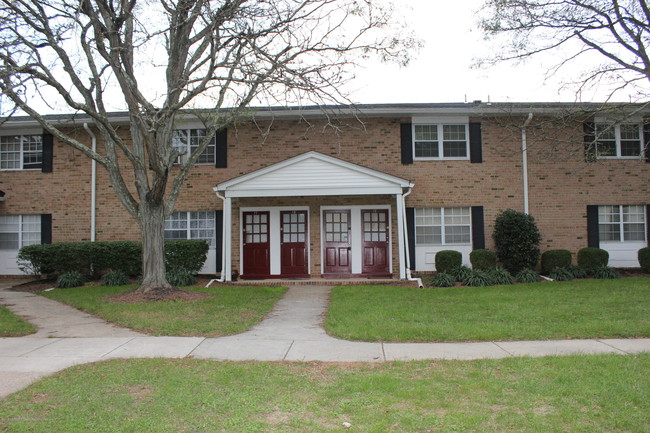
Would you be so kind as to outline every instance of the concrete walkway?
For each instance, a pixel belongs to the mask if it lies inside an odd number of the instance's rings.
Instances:
[[[534,356],[611,353],[622,354],[650,352],[650,339],[620,339],[455,343],[376,343],[354,342],[336,339],[327,335],[321,325],[328,300],[329,286],[292,286],[267,318],[247,332],[233,336],[218,338],[188,337],[152,337],[114,326],[74,309],[45,298],[27,293],[6,291],[7,287],[0,287],[0,302],[39,326],[39,333],[23,338],[0,338],[0,398],[10,394],[45,376],[74,365],[116,358],[197,358],[217,360],[376,362],[400,360],[501,358],[516,356]]]

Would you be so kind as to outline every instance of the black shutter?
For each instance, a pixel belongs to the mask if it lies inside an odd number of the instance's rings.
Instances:
[[[470,163],[482,163],[482,132],[481,123],[469,123],[470,155]]]
[[[216,157],[215,168],[227,168],[227,127],[216,132],[216,150],[215,148]]]
[[[599,238],[598,215],[598,205],[587,205],[587,241],[588,247],[599,248]]]
[[[41,214],[41,244],[52,244],[52,214]]]
[[[401,164],[413,164],[413,153],[412,130],[412,123],[403,123],[400,125],[401,139]]]
[[[411,207],[406,207],[405,211],[406,211],[407,236],[409,248],[408,251],[410,267],[411,271],[416,269],[415,256],[415,208]]]
[[[222,272],[223,248],[223,210],[216,210],[215,213],[215,241],[216,263],[216,272]]]
[[[647,163],[650,163],[650,123],[645,123],[643,126],[643,149],[645,153],[645,159]]]
[[[45,132],[42,136],[42,163],[41,167],[43,173],[51,173],[53,170],[53,136]]]
[[[647,229],[646,238],[646,242],[647,246],[650,246],[650,205],[646,205],[646,231]]]
[[[473,249],[485,249],[485,239],[484,216],[484,210],[483,206],[472,206],[471,209],[472,237],[472,241]]]
[[[594,162],[596,159],[597,153],[596,155],[595,132],[595,124],[592,122],[586,122],[583,124],[584,134],[585,162]]]

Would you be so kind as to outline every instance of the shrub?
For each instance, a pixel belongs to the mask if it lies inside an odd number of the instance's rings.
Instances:
[[[587,277],[587,273],[585,269],[581,267],[573,265],[568,265],[565,269],[570,272],[575,279],[582,279]]]
[[[430,281],[430,285],[436,287],[451,287],[455,285],[455,279],[453,275],[443,272],[438,272]]]
[[[120,270],[114,270],[103,275],[101,278],[102,285],[107,286],[120,286],[125,285],[129,283],[129,277],[124,271]]]
[[[597,279],[616,279],[620,277],[620,274],[614,269],[604,265],[600,265],[592,269],[592,276]]]
[[[487,271],[496,267],[496,253],[492,251],[483,249],[479,249],[471,251],[470,256],[470,262],[473,269]]]
[[[548,250],[544,252],[541,256],[541,269],[543,274],[547,275],[556,268],[566,268],[571,265],[572,258],[571,257],[571,253],[569,250],[559,249],[553,250]]]
[[[467,276],[468,276],[472,273],[472,269],[464,265],[454,270],[453,274],[455,277],[456,281],[461,282],[463,282]]]
[[[539,281],[539,277],[537,273],[533,270],[529,268],[525,268],[518,272],[515,278],[518,282],[523,283],[534,283]]]
[[[650,273],[650,247],[646,247],[641,249],[638,251],[638,259],[640,266],[644,272]]]
[[[173,286],[179,287],[182,286],[188,286],[196,283],[196,279],[194,275],[186,270],[178,269],[173,269],[168,271],[166,275],[168,282]]]
[[[578,266],[584,268],[590,274],[595,268],[603,266],[607,266],[609,259],[609,253],[605,250],[598,248],[589,247],[587,248],[583,248],[578,251],[577,258],[577,262]]]
[[[508,285],[513,284],[513,279],[511,274],[505,269],[500,267],[496,267],[488,271],[487,274],[490,280],[490,285]]]
[[[60,275],[57,279],[55,285],[58,288],[66,288],[79,287],[84,285],[86,281],[86,277],[78,272],[67,272]]]
[[[479,287],[488,286],[491,284],[491,280],[487,273],[483,271],[477,270],[472,270],[462,281],[464,285],[474,287]]]
[[[437,272],[451,273],[462,265],[462,255],[460,252],[452,250],[443,250],[436,253],[435,258],[435,264]]]
[[[534,218],[530,215],[509,209],[500,213],[495,220],[495,226],[493,236],[497,250],[496,254],[500,262],[511,274],[515,274],[525,268],[534,268],[537,264],[540,254],[539,245],[541,237]]]
[[[168,270],[184,270],[192,274],[197,274],[203,266],[206,260],[209,247],[208,242],[198,239],[196,240],[178,240],[165,242],[166,262],[166,266]]]
[[[555,281],[569,281],[573,279],[574,278],[572,273],[566,268],[562,267],[558,267],[556,268],[555,268],[550,272],[548,276]]]

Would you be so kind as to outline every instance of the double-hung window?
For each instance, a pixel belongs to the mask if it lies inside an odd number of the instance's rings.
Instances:
[[[636,158],[643,154],[643,134],[642,125],[638,123],[623,123],[619,124],[607,123],[595,123],[594,129],[596,153],[599,158]]]
[[[620,242],[633,241],[646,241],[646,223],[645,206],[641,205],[607,205],[598,207],[598,215],[599,237],[600,241],[616,241]]]
[[[42,167],[43,153],[43,148],[42,135],[7,135],[5,136],[0,136],[0,170],[11,170],[36,169]]]
[[[415,225],[416,245],[448,245],[471,244],[471,213],[469,207],[448,207],[444,208],[415,208]]]
[[[17,250],[24,246],[37,244],[41,244],[41,215],[0,215],[0,250]]]
[[[212,249],[215,245],[215,211],[181,211],[179,212],[173,212],[165,221],[165,240],[204,239]]]
[[[451,159],[468,159],[469,155],[468,136],[469,138],[468,123],[430,123],[413,123],[413,154],[415,159],[426,160]]]
[[[173,147],[181,153],[179,163],[186,160],[200,145],[206,136],[206,129],[176,129],[173,133]],[[202,153],[201,153],[196,161],[197,164],[214,164],[216,160],[216,134]]]

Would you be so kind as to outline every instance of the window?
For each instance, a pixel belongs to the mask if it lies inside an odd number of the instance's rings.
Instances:
[[[0,136],[0,169],[5,170],[35,169],[42,167],[43,144],[41,135],[10,135],[6,136]]]
[[[188,212],[183,211],[172,213],[165,221],[165,240],[204,239],[212,249],[215,245],[215,211],[197,211]]]
[[[41,215],[0,215],[0,250],[17,250],[24,246],[37,244],[41,244]]]
[[[596,152],[599,158],[630,158],[639,157],[642,153],[642,125],[634,123],[623,124],[595,123],[595,140]]]
[[[423,159],[427,160],[440,159],[467,159],[468,155],[468,124],[464,123],[462,124],[413,124],[413,137],[414,155],[416,159]]]
[[[621,242],[630,241],[645,241],[646,235],[645,207],[642,205],[608,205],[608,206],[598,206],[599,239],[602,241],[617,241]]]
[[[422,245],[428,244],[437,245],[466,244],[471,244],[471,219],[469,207],[450,207],[446,208],[415,208],[415,223],[416,245]]]
[[[206,129],[176,129],[173,134],[173,147],[181,153],[182,160],[186,160],[199,146],[206,135]],[[216,133],[213,139],[196,161],[197,164],[214,164],[216,160]]]

